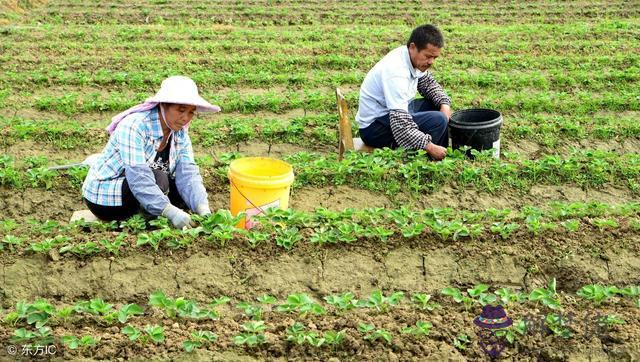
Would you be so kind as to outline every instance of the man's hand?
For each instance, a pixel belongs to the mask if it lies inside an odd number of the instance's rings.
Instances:
[[[450,106],[447,104],[442,104],[440,107],[440,112],[444,113],[448,120],[450,119],[452,114],[452,110]]]
[[[189,214],[178,208],[169,203],[162,212],[162,216],[167,217],[176,228],[184,230],[186,228],[190,228],[194,225]]]
[[[446,148],[442,147],[431,142],[426,146],[425,151],[434,159],[438,161],[442,160],[446,156],[447,150]]]

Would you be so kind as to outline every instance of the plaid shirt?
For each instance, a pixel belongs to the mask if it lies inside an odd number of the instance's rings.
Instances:
[[[427,145],[431,142],[431,135],[421,132],[410,113],[400,110],[390,110],[389,116],[393,137],[397,144],[401,147],[409,149],[425,149]],[[434,78],[432,73],[428,72],[418,80],[417,91],[426,99],[430,101],[437,106],[444,104],[451,105],[451,101],[439,83]]]
[[[162,128],[158,117],[158,107],[147,111],[134,113],[126,117],[118,126],[111,136],[100,157],[90,169],[82,187],[84,197],[93,203],[105,206],[122,206],[122,185],[125,178],[125,168],[131,169],[137,166],[147,166],[154,162],[157,153],[157,149],[163,137]],[[191,177],[200,177],[194,162],[191,141],[185,129],[173,133],[169,159],[169,175],[173,174],[176,170],[178,163],[188,164],[197,171],[189,173]],[[156,190],[150,190],[156,204],[163,202],[165,198],[168,203],[168,199],[157,186]],[[144,200],[139,200],[142,206],[146,206]],[[184,193],[179,187],[180,195]],[[190,204],[189,200],[184,200]],[[206,201],[206,192],[204,196]]]

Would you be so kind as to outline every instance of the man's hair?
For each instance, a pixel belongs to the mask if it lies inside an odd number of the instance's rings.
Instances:
[[[442,34],[439,29],[435,26],[430,24],[426,24],[418,27],[413,30],[409,39],[407,43],[407,48],[413,42],[416,46],[418,50],[426,48],[427,44],[431,44],[439,48],[444,48],[444,38]]]

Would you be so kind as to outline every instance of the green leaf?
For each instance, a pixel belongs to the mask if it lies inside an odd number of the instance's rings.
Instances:
[[[202,347],[202,343],[197,341],[187,340],[183,342],[183,346],[184,350],[188,353],[192,352],[195,348],[199,348]]]
[[[118,318],[119,322],[124,324],[128,320],[129,316],[134,315],[140,315],[144,314],[144,311],[142,307],[136,304],[129,304],[122,306],[118,313]]]

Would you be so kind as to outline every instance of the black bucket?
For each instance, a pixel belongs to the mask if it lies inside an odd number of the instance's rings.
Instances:
[[[500,152],[500,130],[502,123],[502,117],[499,111],[488,109],[467,109],[454,112],[449,122],[449,135],[451,139],[453,149],[458,149],[464,146],[467,146],[480,151],[495,148],[494,158],[499,158]],[[466,155],[471,156],[470,149]]]

